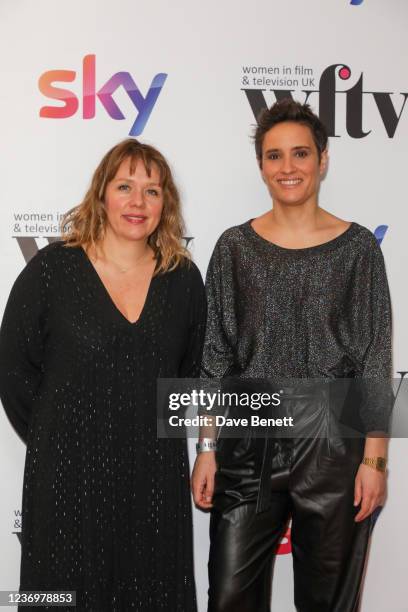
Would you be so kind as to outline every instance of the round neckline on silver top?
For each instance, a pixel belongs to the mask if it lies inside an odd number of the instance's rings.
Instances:
[[[241,226],[250,235],[260,243],[278,252],[290,254],[300,254],[315,253],[327,250],[330,250],[342,244],[354,234],[355,230],[359,227],[357,223],[353,222],[350,223],[349,227],[336,237],[330,240],[320,244],[308,247],[296,248],[290,248],[281,246],[265,238],[258,234],[251,224],[254,219],[250,219]]]

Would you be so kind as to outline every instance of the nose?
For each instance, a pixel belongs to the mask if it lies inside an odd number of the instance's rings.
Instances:
[[[295,170],[294,164],[294,160],[290,154],[283,156],[282,161],[281,171],[286,174],[289,174]]]
[[[139,208],[144,206],[145,204],[144,194],[143,189],[139,188],[134,188],[132,192],[131,201],[131,205]]]

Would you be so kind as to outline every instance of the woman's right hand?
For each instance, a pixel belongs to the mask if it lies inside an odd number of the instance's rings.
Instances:
[[[202,509],[210,509],[212,506],[212,500],[214,489],[214,480],[217,467],[215,455],[215,451],[207,451],[207,452],[198,453],[194,466],[191,478],[191,486],[194,502],[196,506]]]

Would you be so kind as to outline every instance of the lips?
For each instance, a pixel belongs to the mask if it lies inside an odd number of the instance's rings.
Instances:
[[[128,222],[132,224],[137,225],[144,223],[146,221],[147,217],[146,215],[126,214],[128,215],[122,215],[123,218]]]

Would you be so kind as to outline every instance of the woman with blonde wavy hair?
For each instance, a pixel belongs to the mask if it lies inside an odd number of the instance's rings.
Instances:
[[[6,309],[0,333],[0,387],[2,402],[13,426],[27,445],[23,495],[21,590],[76,591],[76,610],[105,612],[134,610],[151,611],[193,612],[196,608],[193,571],[188,459],[185,440],[156,440],[156,379],[195,376],[200,362],[205,318],[205,300],[201,275],[182,244],[183,228],[178,191],[165,158],[153,147],[129,138],[111,149],[100,162],[83,202],[64,217],[61,240],[39,251],[15,281]]]

